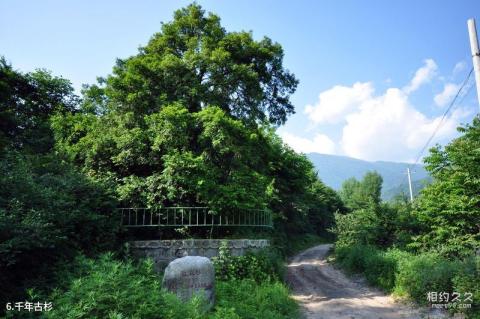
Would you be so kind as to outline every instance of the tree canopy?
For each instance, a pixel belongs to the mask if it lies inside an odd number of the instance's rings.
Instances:
[[[444,147],[437,146],[432,149],[429,156],[425,160],[427,169],[434,178],[434,182],[423,190],[415,205],[414,213],[422,227],[416,238],[416,246],[425,249],[435,249],[446,255],[471,255],[480,245],[480,120],[477,116],[472,123],[459,128],[459,131],[464,134]]]
[[[307,215],[308,207],[337,197],[319,182],[312,165],[305,157],[292,151],[273,133],[272,124],[282,124],[293,110],[289,97],[296,87],[297,79],[282,66],[283,52],[281,46],[267,38],[256,42],[248,32],[228,32],[221,26],[219,17],[204,12],[199,5],[193,4],[175,12],[173,21],[163,24],[161,29],[137,55],[116,62],[112,73],[98,85],[83,88],[82,113],[58,114],[52,120],[58,150],[90,176],[111,184],[123,205],[138,206],[204,205],[223,211],[239,208],[273,208],[281,216],[301,214]]]
[[[221,26],[219,17],[213,14],[206,14],[198,4],[192,4],[175,12],[173,21],[162,24],[161,31],[155,34],[146,46],[140,48],[137,55],[124,59],[118,59],[111,75],[101,81],[100,86],[95,85],[87,88],[91,97],[89,107],[94,110],[112,109],[139,115],[151,114],[160,111],[163,106],[179,101],[191,112],[197,112],[210,105],[219,107],[227,114],[247,122],[262,122],[267,121],[273,124],[283,124],[289,115],[295,112],[289,98],[296,89],[298,82],[294,75],[283,67],[283,48],[266,37],[257,42],[249,32],[228,32]]]
[[[17,149],[30,150],[34,152],[47,152],[53,147],[54,141],[48,120],[50,116],[57,112],[73,112],[78,103],[78,98],[74,93],[73,87],[69,81],[60,77],[55,77],[48,71],[39,69],[34,72],[23,74],[15,70],[9,65],[4,57],[0,57],[0,151],[8,146]]]

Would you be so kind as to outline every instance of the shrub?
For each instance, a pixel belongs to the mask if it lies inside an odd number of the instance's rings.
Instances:
[[[54,304],[53,311],[46,313],[48,318],[58,319],[79,318],[167,318],[173,319],[195,318],[202,318],[205,312],[201,301],[195,298],[187,304],[181,303],[174,295],[167,293],[161,289],[160,277],[153,271],[153,263],[148,260],[136,265],[130,262],[122,262],[114,260],[111,254],[105,254],[99,260],[84,259],[77,259],[77,264],[85,275],[77,278],[70,283],[68,291],[57,290],[52,293],[49,299]]]
[[[365,262],[365,274],[366,278],[370,284],[377,286],[387,291],[391,291],[395,284],[396,261],[392,258],[388,258],[383,252],[376,252],[366,257]]]
[[[217,280],[230,280],[251,279],[259,283],[266,281],[273,281],[283,277],[284,269],[281,257],[276,252],[269,250],[263,250],[257,253],[248,253],[244,256],[232,256],[225,242],[223,242],[219,250],[219,256],[212,258],[215,267],[215,271]]]
[[[8,300],[25,298],[23,293],[26,287],[35,286],[45,288],[50,285],[52,269],[58,262],[73,259],[79,252],[92,255],[115,247],[119,227],[119,220],[114,211],[116,201],[106,186],[96,182],[75,171],[73,167],[64,163],[56,155],[29,156],[14,152],[0,153],[0,207],[0,286],[0,305]]]
[[[372,256],[377,255],[377,250],[372,246],[356,245],[351,246],[342,246],[336,247],[335,254],[336,252],[336,258],[341,267],[345,269],[347,272],[354,273],[361,273],[365,272],[366,268],[366,263],[367,259],[376,258]]]
[[[395,285],[395,281],[397,269],[398,260],[406,254],[408,254],[394,249],[386,251],[386,252],[379,250],[372,246],[354,245],[356,246],[348,246],[338,247],[336,250],[336,257],[339,264],[346,270],[351,273],[363,273],[370,284],[377,286],[387,291],[392,291]]]
[[[399,265],[399,271],[397,277],[395,291],[401,295],[407,295],[419,303],[423,304],[427,303],[427,292],[453,292],[453,285],[452,280],[459,266],[459,261],[450,261],[445,259],[434,253],[425,253],[418,255],[413,255],[409,258],[400,260]]]
[[[259,284],[249,278],[244,280],[233,280],[225,282],[217,282],[217,313],[211,318],[248,319],[268,318],[272,319],[295,318],[299,318],[298,307],[295,301],[289,297],[288,289],[284,285],[279,282],[264,282]]]
[[[346,214],[335,213],[335,219],[336,223],[335,227],[332,231],[337,235],[337,245],[344,246],[349,246],[358,244],[365,245],[370,245],[375,243],[379,237],[380,221],[375,211],[376,208],[372,207],[369,208],[356,210],[350,213]]]
[[[468,316],[469,314],[471,318],[480,318],[480,257],[477,256],[466,259],[464,263],[462,263],[457,273],[453,279],[453,283],[454,291],[458,293],[463,297],[467,293],[471,293],[474,295],[472,297],[473,301],[471,309],[459,310],[460,311],[465,311]]]
[[[395,288],[396,280],[399,269],[399,264],[400,260],[407,259],[411,257],[410,253],[397,249],[390,249],[379,254],[382,256],[382,265],[376,266],[370,265],[370,273],[376,273],[378,277],[374,279],[373,277],[369,280],[372,284],[377,285],[388,292],[392,292]]]

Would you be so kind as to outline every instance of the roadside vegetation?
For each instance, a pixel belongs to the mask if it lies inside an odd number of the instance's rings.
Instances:
[[[381,188],[381,177],[374,173],[367,174],[362,181],[352,179],[345,182],[340,193],[343,201],[350,211],[346,214],[336,214],[334,232],[337,236],[335,254],[338,264],[351,273],[362,273],[370,283],[396,295],[409,298],[420,304],[446,303],[445,296],[441,302],[437,297],[431,298],[431,293],[448,295],[451,301],[457,293],[461,296],[455,303],[460,307],[464,303],[471,304],[471,309],[452,308],[451,312],[465,312],[468,317],[480,318],[480,257],[477,252],[480,245],[480,173],[478,164],[480,160],[480,120],[476,118],[473,123],[460,128],[462,135],[443,148],[438,146],[430,150],[430,154],[425,160],[427,169],[435,180],[425,188],[412,204],[401,198],[389,203],[382,203],[379,196]]]

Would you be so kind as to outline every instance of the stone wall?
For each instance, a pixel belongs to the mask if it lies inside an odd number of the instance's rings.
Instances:
[[[269,246],[269,241],[264,239],[237,239],[233,240],[219,239],[190,239],[186,240],[160,240],[134,241],[130,242],[130,247],[133,254],[138,257],[142,258],[149,257],[154,260],[157,271],[163,270],[169,262],[177,258],[188,256],[202,256],[210,258],[218,255],[220,245],[222,241],[226,242],[233,256],[239,256],[243,255],[248,251],[256,251]]]

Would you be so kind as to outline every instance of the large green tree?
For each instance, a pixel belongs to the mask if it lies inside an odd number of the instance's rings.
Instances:
[[[99,84],[83,88],[82,113],[56,115],[52,123],[56,133],[57,149],[83,168],[88,175],[110,182],[116,188],[119,198],[128,205],[207,205],[219,208],[238,207],[263,208],[267,206],[273,180],[270,162],[274,160],[272,138],[266,127],[269,123],[282,124],[293,109],[288,97],[296,89],[297,79],[282,66],[283,52],[281,46],[266,38],[256,42],[248,32],[228,32],[221,26],[219,17],[204,12],[199,5],[193,4],[175,12],[173,21],[163,24],[161,29],[137,55],[116,62],[112,74]]]
[[[467,255],[471,254],[480,247],[480,120],[477,116],[471,124],[460,127],[459,131],[463,134],[444,147],[437,146],[430,150],[430,154],[425,160],[427,169],[434,178],[434,182],[422,191],[416,202],[414,213],[422,227],[419,231],[414,246],[426,249],[434,249],[446,255]]]
[[[379,205],[381,201],[381,191],[383,180],[380,174],[374,171],[371,171],[366,173],[361,181],[354,178],[347,179],[343,184],[339,194],[346,206],[352,210],[355,210]]]
[[[290,95],[295,91],[298,81],[283,65],[283,51],[280,45],[265,37],[259,41],[254,40],[252,34],[247,32],[228,32],[221,26],[219,17],[213,14],[206,14],[198,4],[192,4],[175,12],[173,21],[163,24],[161,30],[152,37],[147,45],[141,48],[137,55],[124,59],[119,59],[113,69],[113,73],[101,82],[102,86],[90,86],[90,109],[101,110],[109,108],[142,115],[158,112],[164,105],[180,101],[191,112],[197,112],[209,105],[218,106],[228,114],[248,122],[265,121],[276,124],[284,124],[288,115],[294,113],[294,108],[289,99]]]
[[[78,102],[78,98],[74,93],[73,87],[68,80],[54,76],[48,71],[39,69],[34,72],[23,74],[13,69],[4,57],[0,57],[0,151],[6,147],[35,152],[48,152],[52,147],[54,142],[49,123],[50,116],[57,112],[73,112]]]
[[[303,156],[286,147],[273,130],[274,125],[283,123],[293,110],[289,97],[295,90],[298,80],[282,66],[283,52],[281,46],[266,38],[256,42],[248,32],[225,32],[217,16],[205,13],[198,5],[194,4],[176,12],[172,21],[163,25],[161,29],[137,55],[116,62],[112,74],[98,84],[84,88],[80,114],[56,115],[52,122],[59,151],[83,169],[86,174],[109,184],[115,189],[118,197],[127,206],[209,206],[221,211],[231,211],[236,208],[274,209],[277,218],[299,233],[312,225],[321,226],[332,222],[332,212],[339,204],[335,194],[319,181],[310,162]],[[309,214],[317,216],[309,222]]]

